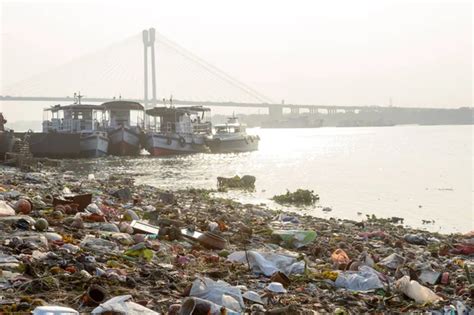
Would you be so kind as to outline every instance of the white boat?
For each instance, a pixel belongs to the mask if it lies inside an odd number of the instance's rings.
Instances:
[[[202,106],[182,107],[162,107],[157,107],[147,110],[146,113],[150,118],[148,131],[146,133],[146,148],[149,153],[154,156],[170,155],[175,154],[185,154],[203,152],[208,152],[208,148],[206,144],[206,139],[211,133],[211,123],[206,120],[205,113],[211,110]]]
[[[259,136],[248,135],[246,131],[246,125],[239,122],[237,117],[233,116],[229,117],[227,123],[223,124],[218,124],[214,126],[215,132],[206,142],[212,153],[222,153],[245,152],[258,150]]]
[[[55,133],[56,135],[67,134],[79,134],[80,138],[79,145],[79,155],[83,157],[98,157],[107,155],[109,140],[107,134],[103,129],[104,127],[102,121],[104,110],[104,106],[96,105],[81,104],[80,100],[82,96],[78,95],[75,104],[65,106],[57,105],[44,110],[46,116],[50,116],[43,120],[43,133]],[[54,146],[60,147],[66,144],[57,139],[58,143]]]
[[[106,112],[107,118],[105,122],[109,140],[109,154],[123,156],[134,155],[138,155],[140,151],[140,143],[143,124],[144,107],[140,103],[128,101],[119,100],[117,101],[111,101],[102,104]]]

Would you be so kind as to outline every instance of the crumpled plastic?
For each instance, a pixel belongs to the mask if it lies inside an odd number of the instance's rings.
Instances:
[[[281,240],[286,247],[293,248],[299,248],[307,245],[314,241],[316,237],[316,232],[311,230],[277,230],[272,232],[272,237],[278,240]]]
[[[245,305],[243,299],[240,289],[232,286],[226,282],[221,280],[215,281],[209,278],[205,277],[198,277],[193,283],[189,295],[192,297],[196,297],[210,301],[218,305],[220,305],[232,310],[240,312],[245,309]]]
[[[121,314],[134,315],[158,315],[160,314],[130,300],[133,297],[130,295],[124,295],[120,296],[117,296],[110,299],[104,303],[101,304],[92,311],[92,314],[101,314],[107,312],[112,312]]]
[[[354,291],[368,291],[385,287],[379,277],[378,272],[368,266],[360,266],[358,271],[349,271],[340,273],[335,282],[335,286],[345,288]]]
[[[247,251],[248,261],[253,272],[257,273],[261,273],[269,277],[279,270],[287,275],[294,273],[299,274],[304,273],[305,265],[303,261],[298,261],[295,257],[274,253],[267,252]],[[247,260],[245,251],[238,251],[228,255],[228,261],[234,262],[247,263]]]

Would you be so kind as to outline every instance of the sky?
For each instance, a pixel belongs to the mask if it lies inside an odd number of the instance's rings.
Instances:
[[[391,98],[393,106],[448,107],[472,106],[472,5],[470,1],[407,1],[403,0],[353,1],[278,0],[268,1],[235,0],[165,1],[84,0],[80,1],[19,1],[3,0],[0,5],[0,61],[0,91],[5,94],[5,88],[33,76],[137,34],[146,28],[155,27],[160,33],[276,102],[308,104],[361,105],[389,105]],[[137,67],[137,76],[142,70]],[[180,92],[176,86],[174,94]]]

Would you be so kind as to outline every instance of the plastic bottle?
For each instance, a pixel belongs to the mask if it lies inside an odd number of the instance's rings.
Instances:
[[[409,276],[405,276],[396,281],[395,286],[398,290],[402,292],[409,297],[414,300],[418,303],[421,304],[429,302],[433,302],[443,299],[437,295],[430,289],[418,283],[417,281],[411,280]]]

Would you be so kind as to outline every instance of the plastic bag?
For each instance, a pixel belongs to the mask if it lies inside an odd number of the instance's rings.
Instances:
[[[291,248],[299,248],[309,244],[316,239],[316,232],[311,230],[277,230],[272,233],[272,237],[279,241],[283,241],[284,245]]]
[[[257,273],[261,273],[269,277],[279,270],[287,275],[294,273],[304,273],[305,265],[303,261],[299,261],[295,258],[290,256],[279,254],[266,252],[248,251],[246,256],[246,251],[238,251],[228,255],[228,261],[244,263],[247,263],[247,259],[253,272]]]
[[[358,271],[349,271],[340,273],[337,278],[335,282],[336,286],[345,288],[349,290],[356,291],[368,291],[376,289],[383,288],[384,286],[378,275],[377,271],[376,271],[368,266],[361,266]]]
[[[196,297],[210,301],[214,303],[235,311],[242,311],[242,309],[245,309],[245,306],[240,289],[232,286],[226,282],[221,280],[217,281],[204,277],[198,277],[193,283],[189,295],[192,297]]]

